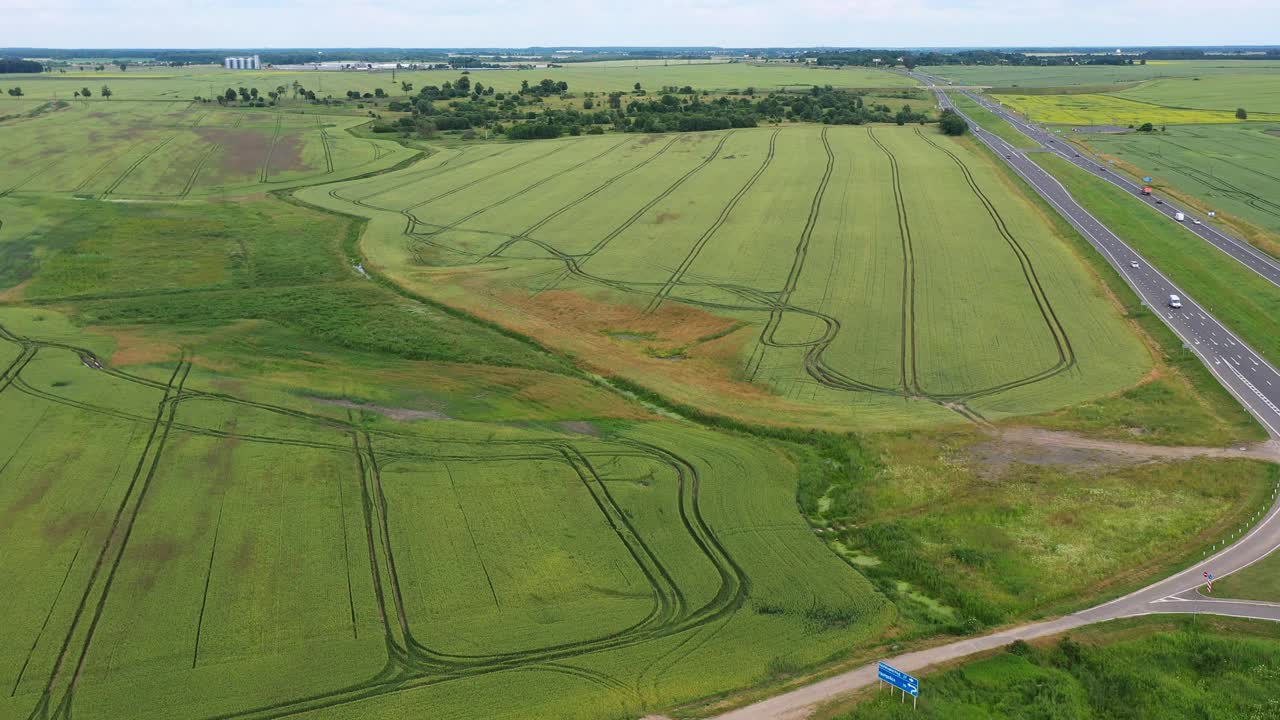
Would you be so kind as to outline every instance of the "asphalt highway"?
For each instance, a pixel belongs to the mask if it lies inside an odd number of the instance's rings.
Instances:
[[[1192,212],[1180,206],[1174,201],[1157,193],[1146,197],[1142,193],[1143,185],[1116,171],[1106,162],[1095,158],[1065,141],[1058,135],[1026,121],[994,101],[965,89],[960,92],[998,116],[1040,144],[1045,149],[1106,180],[1127,193],[1141,199],[1176,224],[1175,213],[1184,213],[1185,220],[1179,223],[1187,231],[1197,236],[1273,283],[1280,286],[1280,262],[1243,241],[1215,227],[1213,219]],[[916,78],[935,85],[942,81],[923,75]]]
[[[1201,307],[1148,261],[1080,206],[1058,180],[1005,141],[983,129],[958,110],[968,121],[973,132],[1081,232],[1146,302],[1203,362],[1223,385],[1265,426],[1276,445],[1280,438],[1280,372]],[[1219,579],[1257,562],[1280,547],[1280,503],[1273,492],[1273,502],[1258,523],[1221,550],[1197,564],[1129,595],[1056,619],[1026,625],[886,659],[901,671],[916,672],[934,665],[1000,647],[1018,640],[1056,635],[1078,627],[1119,618],[1165,613],[1204,613],[1280,621],[1280,604],[1213,597],[1204,588],[1207,572]],[[819,705],[878,682],[875,664],[864,666],[718,716],[718,720],[797,720],[808,717]],[[1051,151],[1106,177],[1123,190],[1134,193],[1134,184],[1108,170],[1100,170],[1091,158],[1079,157],[1061,140],[975,98],[1041,144],[1042,151]],[[1186,214],[1190,230],[1275,282],[1280,283],[1280,269],[1274,261],[1209,227],[1192,225],[1193,215]],[[918,74],[912,74],[934,88],[941,106],[954,108],[940,79]],[[1180,296],[1182,308],[1170,307],[1170,295]],[[1165,202],[1162,211],[1169,215],[1179,211]],[[927,698],[928,680],[922,682],[922,695]]]
[[[1026,151],[1015,147],[969,120],[974,135],[987,145],[1079,231],[1113,265],[1140,296],[1205,364],[1218,379],[1262,424],[1273,438],[1280,438],[1280,372],[1209,313],[1150,262],[1108,229],[1101,222],[1075,201],[1060,181],[1026,156]],[[938,88],[938,98],[943,107],[955,108],[946,92]],[[1030,136],[1043,144],[1051,140],[1058,144],[1062,143],[1040,132]],[[1171,295],[1179,297],[1181,308],[1171,307]],[[1115,175],[1108,170],[1103,175]]]

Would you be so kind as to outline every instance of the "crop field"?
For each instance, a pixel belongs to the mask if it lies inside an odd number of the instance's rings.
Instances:
[[[1149,122],[1156,126],[1182,124],[1239,123],[1233,110],[1206,110],[1163,106],[1107,94],[1075,94],[1029,95],[1001,94],[995,98],[1036,123],[1058,124],[1134,126]],[[1255,112],[1249,114],[1249,121],[1280,121],[1280,114]]]
[[[1151,80],[1126,90],[1116,91],[1116,95],[1138,101],[1174,107],[1220,110],[1234,112],[1236,108],[1243,107],[1250,112],[1280,113],[1280,73],[1254,74],[1243,71],[1239,74],[1197,80],[1186,78]]]
[[[568,64],[562,67],[521,70],[471,70],[471,78],[504,93],[519,90],[522,80],[535,84],[544,78],[567,82],[572,93],[630,91],[636,82],[653,93],[665,86],[692,86],[700,90],[720,91],[752,87],[762,90],[828,85],[838,88],[894,88],[915,86],[919,83],[904,74],[866,68],[818,68],[795,64],[695,63],[682,65],[674,62],[670,65],[649,63],[620,65],[597,63]],[[322,96],[343,97],[347,90],[371,92],[380,87],[389,93],[398,94],[400,82],[410,82],[417,88],[457,80],[459,70],[396,72],[394,82],[390,72],[282,71],[229,71],[221,68],[200,67],[185,69],[135,69],[124,71],[5,76],[4,85],[19,85],[28,97],[44,100],[56,97],[69,100],[73,92],[88,83],[96,98],[99,85],[108,83],[115,94],[112,100],[189,100],[195,96],[211,96],[229,87],[258,87],[261,91],[298,82]]]
[[[414,154],[395,142],[356,138],[345,130],[366,120],[359,117],[226,109],[182,101],[154,102],[80,101],[50,111],[0,124],[0,196],[22,193],[59,193],[108,198],[178,199],[261,191],[338,179],[388,167]]]
[[[924,424],[1043,411],[1120,389],[1141,379],[1151,360],[1075,258],[989,162],[967,145],[910,128],[832,127],[758,130],[668,137],[610,137],[478,148],[446,153],[398,172],[298,194],[308,202],[373,218],[361,245],[370,262],[407,286],[529,332],[601,367],[668,391],[685,402],[712,401],[721,412],[769,413],[786,404],[845,425],[853,418]]]
[[[0,505],[1,579],[24,592],[10,598],[0,636],[0,664],[7,686],[0,709],[4,717],[272,717],[309,710],[330,717],[355,700],[373,716],[389,716],[406,690],[442,717],[472,716],[498,675],[508,692],[482,702],[485,717],[603,717],[752,682],[777,658],[805,665],[882,631],[893,616],[892,605],[821,545],[795,511],[792,461],[776,449],[663,422],[637,423],[614,437],[458,423],[371,425],[360,412],[277,392],[241,397],[188,357],[126,370],[104,366],[95,350],[61,340],[72,329],[53,312],[0,308]],[[539,712],[535,703],[555,700],[556,711]],[[732,652],[734,663],[707,661]]]
[[[1266,61],[1150,61],[1145,65],[1110,66],[1106,65],[1060,66],[943,66],[921,67],[922,71],[954,81],[958,84],[978,84],[1001,88],[1024,87],[1030,88],[1115,85],[1165,78],[1230,78],[1244,74],[1269,75],[1280,74],[1280,62]]]
[[[1157,183],[1191,195],[1208,207],[1221,213],[1226,212],[1280,237],[1280,125],[1237,125],[1172,127],[1167,133],[1090,136],[1081,140],[1096,150],[1123,161],[1145,176],[1152,176]]]

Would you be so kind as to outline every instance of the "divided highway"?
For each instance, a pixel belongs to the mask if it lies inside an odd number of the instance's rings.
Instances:
[[[1215,376],[1267,429],[1274,449],[1280,441],[1280,373],[1138,253],[1077,203],[1058,180],[1001,138],[981,128],[953,106],[939,79],[912,73],[936,91],[940,105],[955,110],[968,121],[973,132],[1081,232],[1174,332],[1196,353]],[[1280,621],[1280,603],[1210,598],[1200,592],[1206,572],[1220,578],[1249,566],[1280,548],[1280,501],[1274,501],[1259,523],[1234,543],[1194,566],[1121,598],[1056,619],[1021,626],[887,659],[896,667],[910,673],[1024,639],[1055,635],[1082,626],[1119,618],[1162,613],[1206,613]],[[818,706],[877,682],[876,664],[870,664],[720,715],[717,720],[798,720],[809,717]],[[1280,285],[1280,268],[1275,261],[1207,226],[1190,224],[1188,229]],[[1003,110],[970,95],[1042,145],[1042,151],[1052,151],[1085,168],[1098,172],[1098,164],[1076,154],[1057,138],[1006,114]],[[1100,173],[1124,190],[1139,193],[1141,188],[1107,170]],[[1182,308],[1169,307],[1170,295],[1180,296]],[[1177,210],[1165,203],[1162,211],[1171,217]]]
[[[1263,425],[1272,437],[1280,439],[1280,372],[1198,304],[1145,258],[1108,229],[1096,218],[1076,202],[1061,182],[1003,139],[983,129],[954,107],[945,90],[936,89],[940,104],[957,112],[968,120],[975,136],[985,143],[1093,244],[1143,299],[1206,365],[1218,379]],[[1024,124],[1016,124],[1018,128],[1043,145],[1062,142]],[[1172,295],[1180,297],[1181,308],[1169,307]],[[1276,282],[1280,285],[1280,268],[1275,268]]]
[[[1213,221],[1184,209],[1169,199],[1155,195],[1145,197],[1141,192],[1144,186],[1109,168],[1108,164],[1080,151],[1057,135],[1025,121],[990,99],[977,95],[967,89],[960,91],[967,97],[1003,119],[1021,132],[1039,143],[1043,148],[1104,179],[1131,195],[1143,200],[1175,223],[1174,214],[1181,212],[1185,215],[1184,228],[1273,283],[1280,286],[1280,262],[1255,248],[1248,243],[1221,231],[1212,225]],[[935,86],[943,83],[935,78],[917,74],[916,78]],[[936,92],[946,94],[935,87]]]

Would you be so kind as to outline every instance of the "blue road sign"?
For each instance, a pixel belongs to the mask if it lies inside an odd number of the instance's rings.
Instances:
[[[878,668],[878,675],[879,679],[913,696],[919,696],[919,683],[918,679],[893,667],[881,661]]]
[[[1151,182],[1153,178],[1149,177],[1144,177],[1143,180],[1145,182]]]

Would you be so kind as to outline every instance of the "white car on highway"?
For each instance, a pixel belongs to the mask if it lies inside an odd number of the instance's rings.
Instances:
[[[1178,309],[1182,308],[1182,301],[1178,295],[1170,295],[1168,301],[1168,306],[1174,309]]]
[[[1130,267],[1136,269],[1140,267],[1140,263],[1135,260],[1130,262]]]

